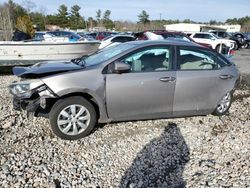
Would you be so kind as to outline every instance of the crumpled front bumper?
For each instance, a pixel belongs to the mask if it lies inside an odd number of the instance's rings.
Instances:
[[[14,109],[19,111],[24,110],[28,111],[26,112],[29,113],[35,113],[40,106],[40,98],[35,99],[31,100],[27,100],[19,99],[14,97],[13,100],[13,107]]]

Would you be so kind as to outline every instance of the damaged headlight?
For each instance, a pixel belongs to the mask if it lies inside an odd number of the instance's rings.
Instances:
[[[14,83],[9,86],[10,93],[19,98],[30,98],[32,94],[32,91],[37,88],[45,84],[40,80],[28,80],[30,81],[26,81],[18,82]]]

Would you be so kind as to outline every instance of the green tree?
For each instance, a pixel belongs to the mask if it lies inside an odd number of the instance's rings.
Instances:
[[[111,11],[110,10],[106,10],[103,15],[103,23],[105,27],[109,29],[113,29],[114,25],[112,20],[110,19]]]
[[[94,19],[92,18],[94,17],[89,17],[87,22],[88,28],[92,28],[98,25],[97,21]]]
[[[57,25],[58,23],[58,19],[57,15],[47,15],[46,18],[46,23],[52,25]]]
[[[145,25],[146,24],[150,22],[149,18],[149,14],[144,10],[141,12],[142,13],[138,15],[139,23],[141,23]]]
[[[28,34],[32,37],[34,36],[35,32],[33,25],[33,24],[30,17],[26,15],[27,16],[22,16],[17,18],[16,29],[18,29],[18,30]]]
[[[63,5],[60,5],[58,9],[57,20],[58,21],[57,24],[58,25],[63,28],[65,28],[69,26],[69,18],[68,9],[66,5],[62,4]]]
[[[69,17],[70,23],[70,28],[73,29],[79,29],[77,28],[81,29],[84,28],[84,20],[82,16],[81,17],[79,10],[80,12],[81,7],[77,6],[79,5],[75,5],[71,7],[71,12]]]
[[[209,23],[211,25],[217,25],[218,24],[216,20],[210,20]]]
[[[227,18],[226,23],[231,24],[238,24],[238,19],[236,18],[232,18],[234,19],[228,19]]]
[[[32,21],[34,25],[36,25],[38,30],[43,30],[45,29],[45,25],[44,16],[42,13],[36,12],[32,12],[31,14],[30,12],[30,16]]]
[[[17,21],[17,18],[23,16],[28,15],[27,11],[20,5],[15,3],[11,0],[9,0],[7,4],[5,5],[9,8],[10,16],[11,20],[13,20],[13,25],[16,25]]]
[[[101,10],[99,8],[96,13],[96,15],[97,13],[96,18],[99,25],[101,21]]]
[[[188,19],[184,19],[183,22],[184,23],[194,23],[192,20]]]

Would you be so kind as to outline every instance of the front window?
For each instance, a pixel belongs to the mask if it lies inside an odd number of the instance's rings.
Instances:
[[[205,34],[200,34],[198,33],[194,35],[193,38],[205,38],[204,35]]]
[[[131,72],[149,72],[162,71],[166,71],[171,69],[171,58],[170,47],[165,46],[163,47],[152,47],[141,50],[140,51],[128,56],[122,60],[124,63],[128,63],[131,67]]]
[[[213,33],[211,33],[211,37],[212,36],[217,39],[220,39],[220,37]]]

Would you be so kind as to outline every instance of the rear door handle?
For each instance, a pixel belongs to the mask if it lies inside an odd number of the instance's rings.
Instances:
[[[220,75],[220,79],[226,80],[231,79],[234,77],[231,75]]]
[[[162,77],[161,79],[160,77],[160,81],[165,82],[173,82],[177,79],[174,77]]]

